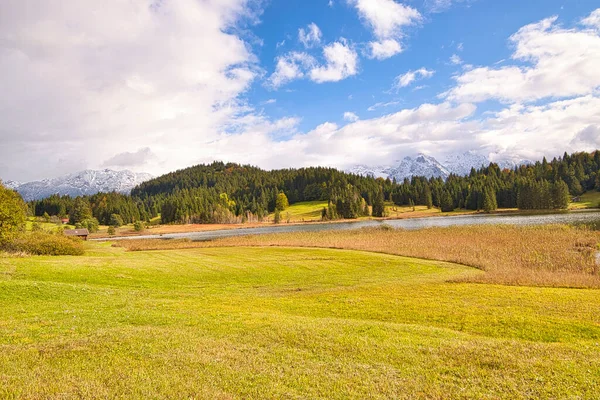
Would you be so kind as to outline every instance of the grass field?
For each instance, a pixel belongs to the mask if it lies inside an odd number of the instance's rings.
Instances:
[[[282,222],[285,222],[289,220],[289,222],[305,222],[320,221],[323,208],[328,206],[328,201],[312,201],[310,202],[302,202],[293,204],[280,213]],[[271,213],[268,217],[269,222],[274,220],[274,213]]]
[[[569,209],[579,209],[596,208],[600,208],[600,191],[591,191],[584,193],[581,197],[581,202],[571,203],[570,202]]]
[[[75,229],[74,225],[58,225],[54,223],[42,221],[40,218],[30,217],[27,218],[25,227],[26,231],[32,231],[33,224],[37,222],[44,231],[51,232],[56,232],[59,228],[70,229]]]
[[[131,252],[105,244],[90,244],[84,257],[54,257],[0,258],[0,398],[341,398],[595,398],[600,391],[600,294],[595,290],[520,287],[447,282],[482,275],[482,271],[459,265],[359,251],[298,248],[217,248]]]
[[[544,286],[586,288],[600,288],[600,263],[596,257],[600,242],[600,232],[581,227],[572,227],[564,225],[532,226],[461,226],[415,230],[393,229],[384,225],[380,229],[376,228],[342,231],[304,232],[235,237],[225,238],[209,242],[194,242],[187,240],[134,240],[120,241],[115,244],[133,250],[178,249],[208,247],[265,246],[316,247],[371,251],[397,255],[439,260],[467,265],[483,270],[485,274],[469,277],[473,282],[531,286]]]
[[[302,202],[293,204],[281,213],[282,222],[288,221],[292,223],[303,222],[310,222],[321,221],[322,210],[328,206],[328,201],[313,201],[311,202]],[[466,210],[460,210],[449,213],[442,213],[439,209],[435,208],[429,209],[425,206],[417,206],[413,207],[405,206],[398,206],[391,202],[385,202],[386,217],[391,218],[405,218],[424,217],[436,215],[447,215],[463,213],[471,213]],[[268,221],[273,221],[274,217],[272,212],[268,217]],[[363,217],[358,219],[364,219],[369,217]]]

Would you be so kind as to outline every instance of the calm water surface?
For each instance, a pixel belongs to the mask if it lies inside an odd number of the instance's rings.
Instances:
[[[314,232],[359,229],[366,227],[375,227],[386,225],[396,228],[409,229],[418,229],[432,227],[448,227],[455,226],[501,224],[514,225],[574,224],[586,224],[600,226],[600,211],[582,211],[580,212],[569,212],[554,214],[515,215],[473,215],[419,218],[396,220],[376,221],[375,220],[324,224],[282,225],[253,228],[233,229],[229,230],[176,233],[160,235],[146,235],[120,239],[149,239],[153,238],[172,239],[179,239],[186,238],[199,241],[210,240],[226,237],[291,232]]]

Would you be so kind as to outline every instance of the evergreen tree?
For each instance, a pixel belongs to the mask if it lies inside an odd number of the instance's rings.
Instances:
[[[275,224],[279,224],[281,220],[280,210],[278,209],[276,209],[274,215],[274,222]]]
[[[124,224],[123,220],[119,214],[112,214],[110,218],[109,225],[109,226],[114,227],[119,227],[124,225]]]
[[[569,202],[569,192],[568,187],[565,182],[559,179],[552,187],[552,205],[554,209],[567,209]]]
[[[447,191],[442,192],[441,205],[441,211],[444,212],[450,212],[454,210],[454,206],[453,201],[451,194]]]
[[[483,193],[483,210],[488,213],[496,210],[497,208],[497,202],[496,195],[495,191],[491,188],[487,187]]]
[[[383,217],[385,212],[385,206],[384,199],[383,190],[380,186],[378,190],[373,203],[372,210],[372,216],[377,217]]]
[[[82,221],[87,220],[92,218],[92,212],[90,204],[88,200],[82,197],[77,197],[73,203],[73,207],[69,213],[70,219],[70,224],[77,224]]]
[[[429,210],[430,209],[433,207],[433,201],[431,187],[430,189],[429,185],[425,185],[424,191],[425,193],[425,204]]]

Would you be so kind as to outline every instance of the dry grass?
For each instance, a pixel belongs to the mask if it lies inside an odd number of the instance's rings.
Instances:
[[[459,263],[481,269],[487,273],[468,278],[472,282],[533,286],[600,288],[600,269],[595,256],[600,240],[600,232],[560,225],[528,227],[508,226],[475,226],[425,229],[413,231],[390,229],[367,229],[338,232],[276,234],[226,238],[208,242],[194,242],[187,240],[133,240],[121,241],[117,245],[132,250],[175,249],[201,247],[269,246],[336,248],[362,250]]]

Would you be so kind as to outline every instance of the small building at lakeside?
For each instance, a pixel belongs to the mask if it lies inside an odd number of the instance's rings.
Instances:
[[[88,229],[75,229],[73,230],[65,230],[64,232],[65,236],[82,238],[83,240],[87,240],[88,235],[89,237],[89,233]]]

